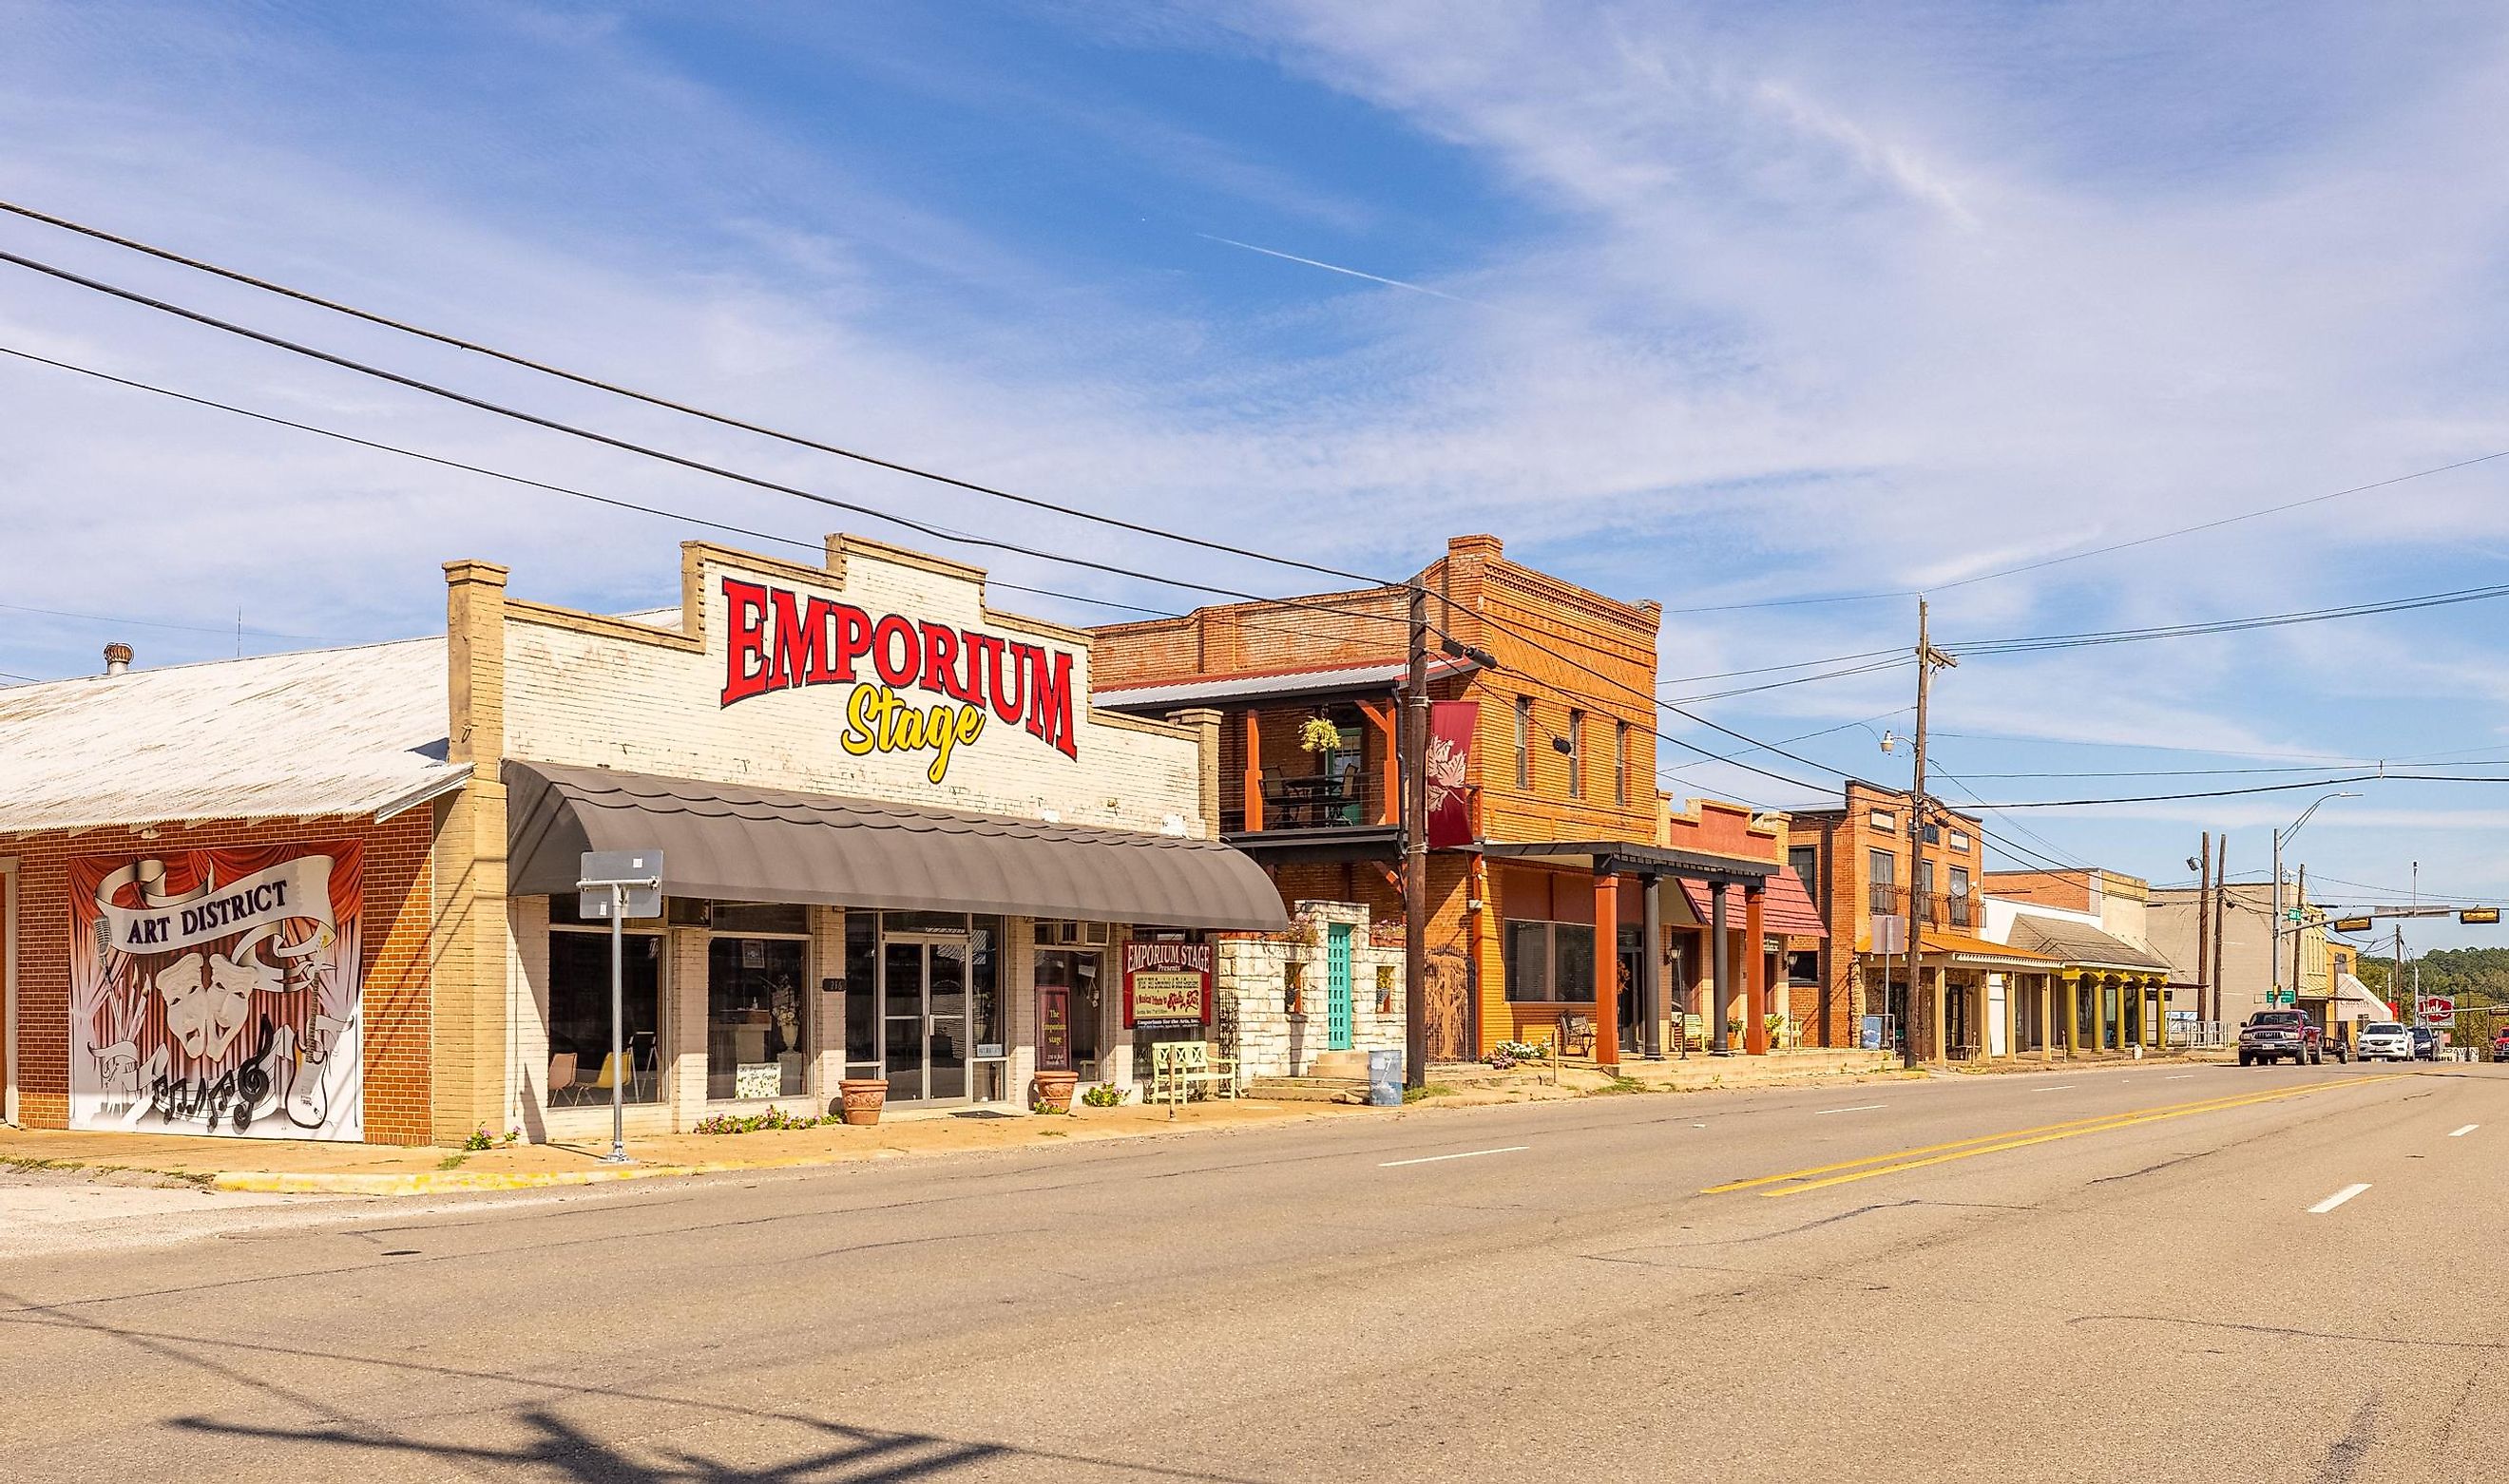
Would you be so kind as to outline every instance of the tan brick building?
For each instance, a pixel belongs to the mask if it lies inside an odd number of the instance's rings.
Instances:
[[[29,1125],[417,1143],[517,1129],[530,1138],[599,1137],[621,1096],[631,1133],[682,1129],[716,1111],[827,1112],[845,1081],[880,1082],[896,1102],[1024,1104],[1040,1069],[1133,1083],[1148,1044],[1210,1034],[1212,935],[1284,923],[1272,883],[1217,836],[1217,717],[1188,709],[1151,719],[1095,709],[1090,635],[992,608],[981,570],[874,542],[835,537],[815,565],[688,543],[676,609],[618,618],[509,597],[502,567],[449,563],[445,637],[148,671],[119,658],[99,677],[0,690],[0,1057],[9,1119]],[[660,850],[663,911],[624,926],[622,1022],[610,1020],[611,935],[578,902],[579,860],[589,849]],[[1137,957],[1165,973],[1158,1012],[1133,1015],[1125,967]]]

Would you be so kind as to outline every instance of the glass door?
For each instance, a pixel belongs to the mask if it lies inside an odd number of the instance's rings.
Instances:
[[[907,939],[887,938],[881,947],[883,1048],[890,1102],[962,1101],[969,1094],[970,943],[964,938]]]
[[[882,945],[881,983],[884,1060],[889,1101],[918,1102],[926,1096],[923,1058],[926,946],[919,942],[890,940]]]

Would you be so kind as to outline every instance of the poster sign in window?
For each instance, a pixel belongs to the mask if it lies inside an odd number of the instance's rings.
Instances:
[[[362,846],[356,840],[76,858],[67,863],[70,910],[68,1044],[71,1128],[285,1138],[362,1140],[361,910]]]
[[[1040,1071],[1067,1071],[1072,1069],[1070,1030],[1070,991],[1064,987],[1039,987],[1038,992],[1038,1015],[1037,1066]]]
[[[1211,1021],[1213,1006],[1212,983],[1215,947],[1209,943],[1133,941],[1125,945],[1123,978],[1125,1023],[1127,1027],[1207,1025]]]

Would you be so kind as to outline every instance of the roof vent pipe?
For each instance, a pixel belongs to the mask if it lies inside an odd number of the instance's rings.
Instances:
[[[127,674],[133,656],[133,650],[130,645],[120,642],[113,642],[105,646],[103,652],[105,663],[104,675],[111,677]]]

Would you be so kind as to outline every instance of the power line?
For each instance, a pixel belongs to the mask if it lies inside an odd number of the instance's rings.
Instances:
[[[11,604],[0,604],[0,610],[61,618],[133,627],[232,636],[239,632],[236,625],[206,626],[105,615]],[[241,631],[249,636],[318,642],[319,636],[282,633],[255,628],[245,628]]]
[[[1789,744],[1828,734],[1904,714],[1914,708],[1903,706],[1891,711],[1790,737],[1779,739],[1781,744]],[[1726,761],[1765,749],[1759,745],[1736,753],[1657,769],[1659,778],[1706,765],[1709,761]]]
[[[1124,577],[1234,599],[1396,623],[1404,621],[1390,615],[1359,612],[1309,600],[1270,597],[957,532],[863,504],[756,476],[509,407],[276,336],[1,250],[0,261],[12,262],[87,288],[280,349],[502,417],[702,473],[885,522],[940,540],[996,550]],[[159,390],[131,382],[143,390]]]
[[[2282,792],[2360,782],[2460,782],[2501,784],[2509,783],[2509,778],[2497,775],[2467,775],[2422,773],[2368,772],[2334,777],[2209,791],[2142,796],[1992,803],[1980,807],[1999,809],[2043,809],[2207,798]]]
[[[2075,552],[2016,565],[1930,586],[1938,592],[2012,576],[2221,528],[2470,467],[2509,458],[2507,449],[2384,479]],[[1694,613],[1829,604],[1867,602],[1919,596],[1917,589],[1904,589],[1721,604],[1664,610],[1666,613]]]
[[[1116,517],[948,475],[650,393],[382,315],[18,204],[0,201],[1,210],[386,328],[666,410],[918,479],[1090,522],[1213,551],[1376,586],[1391,585],[1380,579],[1295,558],[1285,557]],[[99,286],[26,259],[2,254],[8,260],[94,287]]]
[[[356,435],[293,419],[236,405],[0,345],[1,353],[127,388],[354,445],[476,475],[740,537],[783,544],[823,556],[824,541],[794,538],[603,495]],[[1000,580],[988,575],[988,588],[1027,593],[1076,603],[1116,608],[1170,617],[1162,612],[1064,591]],[[1292,600],[1246,597],[1256,603],[1311,608],[1346,616],[1371,618],[1384,616]],[[228,629],[207,629],[200,632],[230,633]]]

